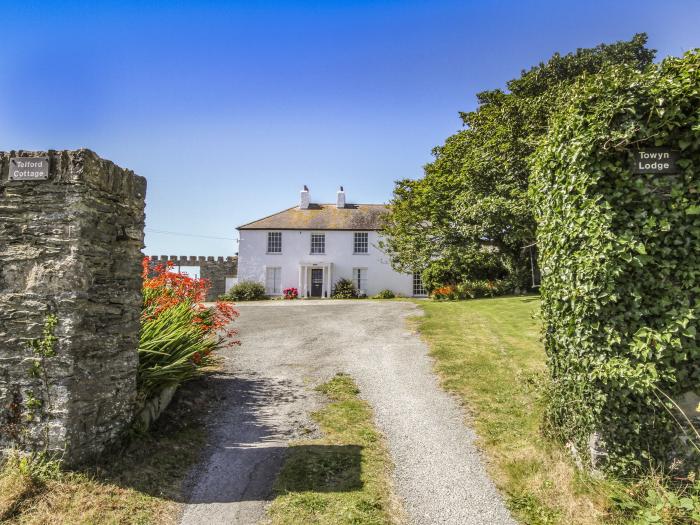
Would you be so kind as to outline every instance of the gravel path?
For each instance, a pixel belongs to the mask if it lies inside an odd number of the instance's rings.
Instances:
[[[217,378],[226,399],[214,425],[209,456],[193,481],[190,502],[185,506],[181,522],[186,525],[253,524],[264,519],[266,503],[271,496],[271,484],[284,459],[285,443],[315,430],[307,415],[324,402],[312,388],[341,371],[351,374],[375,412],[377,426],[385,434],[394,465],[394,486],[412,524],[500,525],[514,523],[485,470],[481,456],[473,443],[476,436],[465,424],[464,414],[456,401],[439,388],[425,344],[407,328],[404,317],[421,313],[413,303],[388,301],[310,301],[251,303],[240,306],[241,316],[236,323],[243,346],[226,351],[226,372]]]

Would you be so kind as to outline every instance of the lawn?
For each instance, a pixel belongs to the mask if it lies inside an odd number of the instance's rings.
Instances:
[[[466,301],[420,302],[426,315],[416,320],[420,332],[429,344],[436,368],[445,389],[456,394],[466,406],[486,456],[493,479],[506,498],[508,506],[521,522],[531,524],[586,524],[619,523],[611,514],[610,487],[604,482],[592,480],[579,473],[561,446],[549,442],[540,432],[543,399],[547,382],[545,359],[537,318],[539,303],[536,297],[505,297]]]
[[[267,512],[274,525],[337,524],[357,524],[368,525],[395,524],[404,522],[403,514],[392,492],[390,476],[391,462],[382,437],[374,426],[372,411],[368,404],[358,397],[359,392],[351,376],[340,374],[317,389],[328,396],[330,403],[312,415],[324,435],[318,439],[296,441],[290,445],[289,454],[275,484],[276,496]]]

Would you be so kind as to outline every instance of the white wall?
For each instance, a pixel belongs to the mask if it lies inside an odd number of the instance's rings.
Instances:
[[[354,231],[317,231],[282,230],[282,254],[267,254],[267,230],[245,230],[240,230],[238,269],[238,281],[252,280],[265,283],[266,267],[281,267],[282,289],[289,287],[299,287],[299,263],[333,263],[332,276],[333,284],[341,278],[351,279],[353,268],[367,268],[367,295],[373,295],[384,289],[388,289],[405,296],[411,296],[413,291],[412,275],[396,273],[391,267],[386,256],[376,247],[379,237],[378,232],[370,231],[368,236],[369,244],[368,254],[354,254]],[[325,254],[310,254],[310,233],[325,233]]]
[[[234,285],[238,283],[238,278],[236,277],[226,277],[225,280],[225,291],[228,292]]]

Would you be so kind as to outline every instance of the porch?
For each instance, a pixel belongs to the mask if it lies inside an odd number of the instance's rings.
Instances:
[[[331,296],[333,284],[333,263],[308,263],[302,262],[299,266],[299,281],[298,288],[300,297],[311,297],[326,298]]]

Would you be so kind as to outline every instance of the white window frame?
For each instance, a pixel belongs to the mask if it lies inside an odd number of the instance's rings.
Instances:
[[[428,295],[423,285],[422,281],[421,272],[413,272],[412,277],[412,284],[413,296],[418,297],[424,297]]]
[[[325,244],[326,237],[325,233],[311,233],[310,238],[310,254],[321,255],[326,253],[325,250],[326,242]],[[320,238],[322,242],[314,242],[314,238]]]
[[[369,250],[369,232],[354,232],[353,239],[353,254],[368,254]],[[361,249],[358,250],[358,244]],[[361,239],[358,243],[358,238]]]
[[[366,294],[367,292],[367,279],[368,269],[365,267],[357,267],[352,269],[352,281],[359,293]]]
[[[267,295],[281,295],[282,292],[281,287],[281,267],[275,267],[269,266],[266,267],[265,282],[265,289]]]
[[[282,232],[271,231],[267,233],[267,254],[282,254]]]

